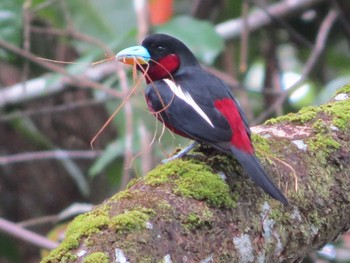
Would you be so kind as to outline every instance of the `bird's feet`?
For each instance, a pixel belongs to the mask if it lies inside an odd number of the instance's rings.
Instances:
[[[161,163],[164,164],[168,162],[182,157],[186,155],[187,155],[187,153],[197,146],[199,143],[195,141],[194,142],[190,144],[190,145],[186,147],[176,154],[169,158],[162,160]]]

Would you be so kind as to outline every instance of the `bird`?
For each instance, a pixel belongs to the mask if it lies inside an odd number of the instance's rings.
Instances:
[[[222,80],[203,69],[193,53],[183,42],[176,38],[166,34],[157,33],[148,35],[139,46],[133,46],[122,50],[116,54],[116,60],[136,67],[145,77],[147,85],[144,93],[149,110],[170,130],[174,133],[194,141],[195,142],[167,160],[172,160],[183,156],[199,144],[206,144],[221,152],[233,155],[251,179],[269,195],[287,206],[288,200],[265,171],[255,153],[251,138],[251,133],[247,119],[241,107],[227,84]]]

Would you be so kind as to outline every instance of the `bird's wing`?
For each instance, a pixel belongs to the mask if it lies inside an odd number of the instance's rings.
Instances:
[[[164,79],[150,84],[147,89],[146,94],[154,112],[160,112],[162,120],[170,127],[185,134],[189,137],[199,141],[203,141],[209,143],[217,143],[230,142],[232,135],[232,131],[229,123],[223,114],[219,110],[215,108],[214,103],[216,99],[228,98],[232,100],[236,103],[231,93],[227,92],[225,84],[216,78],[206,74],[194,74],[195,72],[189,72],[186,74],[181,74],[181,78],[177,78],[176,81],[169,79]]]

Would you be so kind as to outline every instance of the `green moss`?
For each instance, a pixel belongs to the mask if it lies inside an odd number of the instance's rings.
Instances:
[[[111,219],[111,226],[117,230],[118,231],[122,231],[124,230],[129,231],[135,229],[143,229],[146,227],[146,223],[150,218],[152,214],[154,214],[153,210],[142,208],[144,209],[137,210],[127,211],[112,218]]]
[[[190,171],[187,173],[182,174],[180,178],[176,180],[177,187],[175,188],[175,192],[184,196],[194,198],[198,200],[205,200],[209,204],[216,207],[234,207],[235,203],[230,195],[230,190],[228,185],[217,175],[215,175],[208,171],[202,170],[198,168],[197,173],[193,174],[191,173],[196,171]]]
[[[207,159],[207,164],[211,167],[216,171],[219,171],[224,173],[225,174],[232,174],[236,172],[237,170],[236,164],[238,163],[236,159],[231,155],[224,155],[220,153],[209,157]]]
[[[105,228],[112,228],[118,231],[128,231],[136,229],[142,229],[146,227],[146,223],[154,213],[154,210],[143,208],[135,209],[131,211],[127,211],[114,217],[110,218],[103,206],[89,213],[84,214],[77,217],[68,225],[65,238],[58,248],[54,249],[47,257],[42,260],[43,263],[48,262],[71,262],[77,259],[77,255],[72,255],[70,251],[78,247],[83,237],[87,237],[85,245],[87,245],[89,236],[95,233],[98,233]],[[100,262],[99,260],[94,262]]]
[[[151,263],[155,262],[153,257],[147,256],[142,256],[144,257],[140,258],[138,262],[141,263]]]
[[[332,119],[332,123],[341,130],[345,129],[350,121],[350,104],[349,100],[345,100],[341,101],[336,101],[316,107],[311,106],[302,108],[298,113],[291,113],[277,118],[271,119],[266,121],[266,124],[275,124],[283,122],[288,122],[302,124],[313,120],[317,118],[319,114],[326,113]],[[347,85],[342,88],[338,90],[337,94],[342,93],[350,93],[350,85]]]
[[[308,141],[310,143],[310,147],[309,149],[313,151],[321,150],[325,152],[326,153],[330,153],[337,149],[338,149],[341,147],[340,143],[339,143],[335,140],[329,135],[327,135],[317,134],[315,137]],[[311,144],[310,142],[311,140]]]
[[[343,130],[347,128],[350,121],[350,102],[349,100],[345,100],[343,101],[339,101],[328,104],[322,105],[321,107],[325,112],[328,115],[332,118],[332,123],[341,130]]]
[[[309,218],[310,222],[314,227],[319,228],[324,224],[325,224],[327,220],[318,213],[317,210],[315,210],[309,214]]]
[[[213,218],[213,213],[208,209],[204,209],[203,211],[199,213],[195,213],[193,212],[189,213],[186,219],[184,220],[183,225],[190,230],[193,229],[199,228],[205,226],[210,226],[212,222]]]
[[[340,148],[342,146],[335,140],[334,140],[331,134],[331,131],[329,127],[323,120],[319,119],[320,120],[315,121],[312,126],[313,130],[316,135],[310,138],[307,142],[310,151],[311,151],[315,152],[320,151],[327,156],[332,152],[335,150]]]
[[[179,165],[175,165],[178,160],[174,160],[174,161],[167,163],[163,165],[159,165],[145,176],[145,183],[152,186],[156,186],[165,183],[170,182],[171,180],[169,176],[171,175],[175,175],[179,169]]]
[[[163,165],[161,165],[146,175],[145,179],[145,183],[153,186],[165,183],[174,183],[175,185],[173,189],[176,194],[205,201],[212,206],[221,207],[232,207],[236,204],[230,195],[230,188],[218,175],[211,172],[209,166],[199,163],[195,163],[192,161],[187,161],[178,159]]]
[[[283,122],[289,122],[294,123],[303,124],[315,118],[320,110],[320,108],[318,107],[308,106],[310,107],[305,107],[301,109],[298,113],[290,113],[286,115],[277,118],[273,118],[266,121],[265,124],[271,124],[271,125]]]
[[[142,178],[141,177],[139,178],[134,178],[129,181],[126,187],[126,189],[128,189],[140,181]]]
[[[269,219],[271,219],[275,220],[279,224],[283,224],[289,222],[291,217],[290,213],[280,209],[271,209],[269,212]]]
[[[341,88],[337,90],[336,94],[345,93],[350,93],[350,84],[348,84],[346,85]]]
[[[114,195],[110,200],[111,201],[117,201],[123,199],[127,199],[131,197],[132,195],[130,190],[123,190],[125,191],[121,191]]]
[[[109,261],[109,256],[102,252],[96,252],[91,254],[90,254],[85,257],[83,261],[83,263],[108,263]]]
[[[256,152],[259,156],[260,153],[262,156],[266,156],[266,154],[272,154],[270,145],[269,144],[269,140],[257,134],[252,134],[252,141],[254,145]]]
[[[73,222],[68,225],[65,238],[58,248],[54,249],[49,255],[49,256],[43,259],[42,262],[66,262],[62,259],[66,258],[70,251],[75,248],[78,247],[82,237],[91,235],[91,234],[100,232],[104,228],[108,227],[109,217],[103,209],[99,209],[76,217]],[[78,258],[74,255],[71,256],[76,259]],[[73,259],[71,257],[68,261]]]
[[[323,120],[319,119],[320,120],[316,120],[312,125],[313,131],[316,133],[324,133],[329,132],[329,128],[328,126]]]
[[[172,209],[172,207],[169,203],[169,202],[162,200],[164,201],[160,201],[157,206],[158,206],[159,210],[162,211],[168,211]]]

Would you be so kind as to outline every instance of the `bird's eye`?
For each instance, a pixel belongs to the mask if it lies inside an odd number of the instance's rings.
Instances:
[[[157,48],[157,52],[161,54],[165,52],[165,48],[162,46],[158,46]]]

